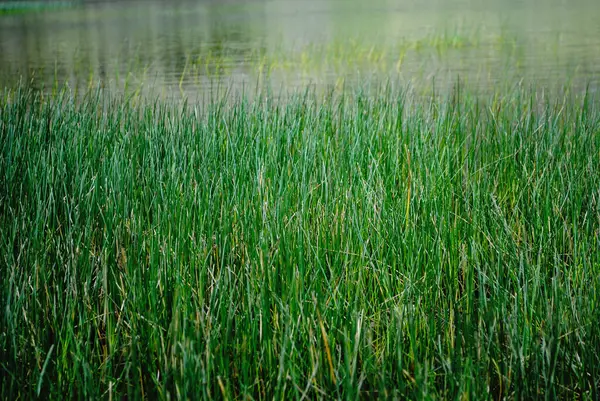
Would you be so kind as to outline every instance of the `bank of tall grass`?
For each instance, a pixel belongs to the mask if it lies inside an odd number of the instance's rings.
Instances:
[[[75,100],[67,90],[50,96],[20,89],[2,94],[0,116],[0,398],[66,397],[75,398],[353,399],[370,397],[408,399],[599,399],[600,380],[600,108],[590,95],[543,96],[520,88],[503,96],[471,97],[458,90],[447,97],[416,101],[406,92],[385,88],[364,94],[348,90],[322,99],[309,91],[279,102],[264,100],[251,103],[232,96],[196,105],[162,102],[135,104],[125,98],[115,99],[93,91]]]

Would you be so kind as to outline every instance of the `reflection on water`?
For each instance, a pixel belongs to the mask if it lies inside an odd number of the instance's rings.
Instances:
[[[217,85],[237,88],[266,84],[287,88],[313,83],[323,87],[356,81],[363,82],[375,77],[397,80],[415,85],[431,83],[434,79],[439,87],[449,86],[457,79],[481,88],[522,81],[544,86],[563,85],[569,81],[597,88],[600,74],[600,3],[596,0],[545,1],[443,0],[408,1],[374,0],[367,2],[359,0],[210,0],[116,1],[79,1],[69,8],[42,12],[0,15],[0,86],[11,86],[20,78],[38,85],[67,81],[74,86],[82,87],[99,82],[114,89],[143,88],[166,93],[199,94]]]

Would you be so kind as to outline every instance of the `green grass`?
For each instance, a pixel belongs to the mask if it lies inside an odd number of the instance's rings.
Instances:
[[[571,94],[544,97],[520,88],[502,96],[470,97],[458,89],[445,98],[415,100],[410,94],[385,87],[364,93],[348,89],[324,98],[306,92],[282,101],[248,102],[234,95],[196,105],[161,102],[137,104],[92,91],[75,100],[67,91],[45,96],[22,88],[2,94],[0,107],[0,399],[57,398],[135,398],[296,399],[307,398],[492,399],[599,399],[600,382],[600,111],[596,98]]]

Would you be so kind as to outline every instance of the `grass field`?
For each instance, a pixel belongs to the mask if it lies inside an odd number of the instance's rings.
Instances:
[[[67,91],[44,95],[21,88],[1,94],[0,106],[0,399],[56,398],[323,399],[389,398],[406,399],[600,399],[600,107],[592,95],[547,95],[520,88],[509,93],[472,97],[458,89],[447,96],[425,100],[387,86],[364,93],[347,89],[323,98],[308,91],[282,101],[248,102],[234,95],[196,105],[164,101],[138,103],[92,91],[76,99]]]

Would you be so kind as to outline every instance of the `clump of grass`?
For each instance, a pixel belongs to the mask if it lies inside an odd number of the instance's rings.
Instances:
[[[125,98],[111,100],[97,90],[75,100],[67,91],[45,96],[22,88],[2,94],[0,112],[0,398],[67,397],[74,398],[233,398],[276,399],[378,397],[385,398],[500,399],[567,398],[598,399],[600,384],[600,308],[600,203],[600,114],[595,100],[586,96],[542,97],[520,88],[505,96],[470,97],[458,90],[447,98],[412,101],[406,93],[387,87],[364,94],[347,90],[323,99],[307,91],[283,102],[223,98],[201,105],[154,102],[132,104]]]

